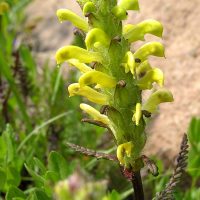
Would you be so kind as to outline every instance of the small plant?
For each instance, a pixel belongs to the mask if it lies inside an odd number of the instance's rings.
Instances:
[[[84,118],[82,121],[102,127],[105,127],[111,135],[117,147],[115,160],[117,160],[123,169],[124,176],[132,181],[135,192],[135,199],[144,199],[140,171],[145,165],[149,168],[153,175],[158,175],[157,168],[154,163],[147,157],[141,154],[145,145],[147,137],[145,130],[147,117],[148,118],[157,111],[158,104],[173,101],[173,97],[171,92],[163,87],[164,83],[164,76],[162,71],[158,68],[151,66],[148,60],[150,56],[164,57],[164,45],[158,42],[150,42],[146,43],[136,50],[131,51],[131,44],[138,41],[145,41],[145,34],[151,34],[162,38],[163,28],[160,22],[153,20],[146,20],[134,25],[130,24],[124,25],[123,21],[127,18],[129,10],[139,10],[139,5],[137,0],[122,0],[118,2],[115,0],[110,1],[100,0],[79,0],[77,1],[82,9],[85,19],[80,17],[71,11],[66,9],[59,9],[56,14],[61,22],[66,20],[71,21],[77,29],[76,32],[83,37],[85,43],[86,49],[76,46],[66,46],[59,49],[56,54],[56,59],[58,66],[66,61],[70,65],[79,69],[82,73],[77,83],[70,84],[68,88],[70,97],[77,95],[83,96],[90,102],[97,104],[99,109],[97,109],[88,104],[81,103],[80,108],[88,114],[91,118]],[[114,160],[113,155],[103,155],[75,145],[69,144],[69,146],[82,153],[89,155]],[[147,101],[143,101],[142,94],[146,90],[153,90]]]

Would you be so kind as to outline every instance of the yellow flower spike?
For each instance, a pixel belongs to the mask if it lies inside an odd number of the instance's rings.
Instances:
[[[89,27],[87,21],[83,19],[79,16],[73,12],[67,9],[61,9],[57,10],[57,14],[56,12],[58,18],[60,22],[65,21],[66,21],[66,20],[71,22],[74,26],[86,32],[88,32]]]
[[[2,15],[10,9],[8,8],[10,8],[8,3],[3,1],[4,2],[0,2],[0,15]]]
[[[138,85],[140,89],[144,90],[147,89],[151,89],[153,87],[152,84],[154,82],[155,82],[161,86],[162,87],[164,83],[164,76],[163,72],[159,69],[157,68],[153,68],[153,69],[147,72],[146,75],[137,81],[137,85]]]
[[[134,42],[138,40],[144,40],[144,35],[147,34],[152,34],[159,37],[162,37],[163,29],[163,27],[161,23],[155,20],[153,20],[149,19],[151,20],[146,20],[136,25],[129,25],[131,24],[125,25],[123,32],[124,38],[128,40],[130,42]]]
[[[90,67],[85,64],[80,62],[79,60],[75,59],[71,59],[67,61],[70,65],[74,66],[80,70],[80,71],[84,73],[94,70],[90,68],[92,67]]]
[[[140,77],[144,75],[149,71],[153,69],[152,68],[147,59],[146,61],[142,62],[136,69],[136,74]]]
[[[126,67],[127,67],[129,68],[132,74],[134,74],[135,64],[135,60],[133,55],[131,51],[128,51],[126,54],[124,59],[127,64],[127,65],[128,66],[125,66],[125,71],[126,71]]]
[[[109,100],[108,96],[104,94],[100,93],[93,89],[87,86],[81,87],[80,87],[79,83],[73,83],[75,84],[71,84],[68,88],[68,89],[70,96],[78,95],[86,97],[89,101],[99,104],[103,105],[107,105]]]
[[[93,2],[88,2],[84,4],[83,9],[83,14],[86,15],[88,13],[94,12],[96,10],[95,5]]]
[[[99,62],[101,63],[103,59],[100,53],[96,52],[90,52],[82,48],[75,46],[73,46],[69,45],[71,46],[66,46],[59,49],[58,50],[56,53],[56,58],[57,64],[60,64],[70,59],[78,59],[80,62],[85,63],[89,63],[95,61],[95,62]]]
[[[117,148],[117,157],[121,165],[124,165],[125,163],[125,156],[130,157],[132,152],[133,147],[133,143],[132,142],[128,142],[126,143],[120,144]]]
[[[79,80],[80,87],[84,87],[84,86],[93,84],[95,84],[93,83],[98,84],[102,86],[100,87],[111,88],[115,87],[117,83],[116,79],[104,73],[99,71],[93,70],[94,71],[90,71],[83,74],[79,79]]]
[[[97,45],[95,46],[100,46],[99,43],[104,46],[107,47],[108,47],[110,43],[110,39],[104,31],[99,28],[94,28],[88,32],[86,38],[85,37],[85,42],[87,49],[91,49],[97,42],[99,44]]]
[[[133,121],[133,123],[134,121],[137,127],[139,124],[139,122],[142,116],[142,108],[141,103],[137,103],[136,106],[134,114],[132,119]]]
[[[158,42],[150,42],[145,44],[137,50],[134,54],[134,58],[137,58],[141,60],[142,63],[144,61],[147,60],[148,56],[153,55],[153,56],[164,57],[164,48],[163,44],[162,44]]]
[[[80,108],[93,118],[93,119],[101,122],[107,125],[111,124],[110,123],[110,122],[107,116],[102,114],[97,110],[91,106],[87,104],[81,103],[80,106]]]
[[[161,103],[168,102],[172,102],[174,100],[173,97],[172,93],[169,90],[165,89],[160,89],[155,92],[151,94],[146,103],[144,104],[143,109],[144,110],[149,111],[147,112],[153,113],[157,110],[157,106]]]
[[[119,6],[124,9],[127,10],[139,10],[139,5],[138,0],[122,0],[119,2]]]

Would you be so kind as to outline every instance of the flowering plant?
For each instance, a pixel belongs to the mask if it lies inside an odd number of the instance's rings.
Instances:
[[[85,18],[82,18],[68,9],[59,9],[56,14],[61,22],[67,20],[71,22],[76,28],[76,32],[83,36],[86,48],[71,45],[60,48],[56,53],[56,60],[58,65],[67,62],[68,64],[77,68],[81,71],[81,75],[77,83],[71,84],[68,88],[70,97],[76,95],[84,96],[90,102],[101,105],[100,111],[88,104],[81,103],[79,107],[91,117],[88,119],[84,119],[84,121],[107,128],[112,135],[117,147],[116,157],[122,167],[133,174],[137,174],[147,161],[147,157],[141,155],[146,142],[147,136],[145,131],[146,123],[146,119],[156,112],[159,104],[165,102],[172,102],[173,98],[172,93],[163,87],[164,83],[164,76],[162,71],[156,67],[152,67],[149,61],[150,56],[164,57],[164,46],[159,42],[145,42],[145,34],[151,34],[158,37],[162,37],[163,27],[161,23],[155,20],[146,20],[134,25],[130,24],[123,25],[123,21],[127,18],[129,10],[139,10],[138,0],[120,0],[118,3],[117,0],[77,0],[82,9]],[[131,49],[131,44],[138,41],[144,41],[143,45],[133,52]],[[151,90],[152,92],[146,101],[143,100],[142,93],[146,90]]]

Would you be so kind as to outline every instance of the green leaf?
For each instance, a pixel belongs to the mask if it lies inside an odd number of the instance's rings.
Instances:
[[[0,156],[0,165],[4,165],[5,160],[7,153],[7,147],[5,142],[4,141],[3,137],[1,135],[0,138],[0,153],[1,151]]]
[[[20,45],[19,53],[20,51],[20,56],[22,60],[22,61],[28,69],[35,73],[36,73],[36,64],[30,51],[29,48],[23,45],[21,47]]]
[[[58,173],[60,179],[64,179],[68,177],[69,173],[69,168],[67,163],[65,159],[58,153],[54,151],[52,151],[49,156],[48,161],[48,169],[51,171]]]
[[[32,193],[27,199],[28,200],[51,200],[51,198],[47,196],[47,194],[43,191],[38,189]]]
[[[200,176],[200,168],[199,170],[200,163],[200,159],[199,154],[200,156],[200,139],[199,135],[200,131],[200,119],[198,118],[193,118],[190,123],[189,129],[188,133],[189,131],[188,137],[189,135],[190,149],[189,153],[188,168],[188,172],[193,178],[195,182]]]
[[[17,87],[13,78],[12,73],[10,69],[10,67],[7,63],[5,59],[4,59],[2,54],[0,54],[0,73],[4,75],[7,80],[13,93],[16,100],[18,104],[19,108],[20,112],[21,111],[25,124],[26,123],[28,130],[31,126],[31,125],[29,117],[27,113],[25,105],[23,101],[22,100],[21,95]]]
[[[19,50],[21,61],[22,59],[23,67],[25,67],[27,69],[28,75],[27,73],[28,77],[27,78],[30,82],[30,83],[34,82],[34,85],[36,85],[37,77],[36,78],[37,73],[36,68],[37,70],[37,67],[33,57],[28,47],[27,47],[23,45],[21,46],[20,46]]]
[[[17,186],[15,187],[19,186],[19,185],[21,181],[21,177],[20,173],[16,168],[15,166],[10,166],[8,167],[6,173],[7,171],[7,180],[6,185],[9,186]]]
[[[8,191],[6,195],[6,200],[13,200],[15,198],[25,199],[26,197],[24,193],[19,189],[13,186],[11,186]]]
[[[57,172],[48,170],[45,175],[45,179],[51,181],[55,183],[56,182],[60,180],[59,174]]]
[[[25,164],[25,168],[26,168],[28,172],[37,183],[41,185],[44,185],[45,179],[43,177],[39,175]]]
[[[6,153],[5,160],[6,158],[6,163],[10,163],[13,159],[15,155],[15,150],[13,144],[14,140],[13,142],[13,131],[10,125],[8,125],[7,124],[6,129],[3,133],[2,138],[3,139],[5,144],[6,144]]]
[[[46,170],[47,170],[43,163],[37,158],[35,157],[33,158],[36,165],[41,171],[41,174],[45,174]]]
[[[0,191],[3,190],[4,186],[6,182],[6,174],[3,170],[3,169],[0,168]]]
[[[112,190],[112,191],[108,196],[103,199],[104,200],[121,200],[121,198],[118,192],[114,190]]]

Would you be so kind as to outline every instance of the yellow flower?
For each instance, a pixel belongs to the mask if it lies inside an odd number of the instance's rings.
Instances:
[[[85,85],[98,84],[102,87],[108,88],[112,88],[116,86],[117,83],[115,78],[112,77],[104,73],[99,71],[93,70],[94,71],[90,71],[83,74],[79,79],[79,83],[81,87],[85,86]]]
[[[172,102],[174,100],[173,97],[172,93],[169,90],[165,89],[160,89],[158,90],[152,94],[150,96],[145,104],[144,103],[143,110],[149,111],[148,112],[152,113],[156,111],[157,107],[160,103],[168,102]]]
[[[57,64],[60,64],[64,62],[69,60],[70,59],[76,59],[83,63],[90,63],[94,61],[98,62],[102,62],[102,58],[100,53],[96,52],[90,52],[82,48],[75,46],[73,46],[69,45],[71,46],[66,46],[61,48],[57,50],[56,54],[56,58]]]
[[[57,11],[57,16],[60,22],[65,21],[66,21],[66,20],[71,22],[74,26],[86,32],[88,31],[89,27],[87,21],[86,21],[79,16],[73,12],[67,9],[60,9],[58,10]]]
[[[144,90],[147,89],[151,89],[153,87],[152,83],[155,82],[157,83],[162,87],[164,83],[164,76],[163,72],[159,69],[157,68],[153,68],[153,69],[148,71],[142,78],[137,81],[137,85],[138,85],[140,89]]]
[[[110,123],[110,122],[107,116],[102,114],[97,110],[91,106],[83,103],[81,103],[80,106],[80,108],[88,114],[95,120],[99,121],[107,125],[111,124]]]
[[[133,143],[131,142],[125,142],[127,143],[120,144],[117,148],[117,157],[120,163],[120,164],[124,165],[125,163],[125,156],[130,157],[131,157],[131,155],[133,147]]]
[[[109,99],[107,95],[100,93],[93,89],[87,86],[81,87],[80,87],[79,83],[75,83],[71,84],[68,88],[68,89],[70,96],[78,95],[86,97],[89,101],[99,104],[103,105],[107,105]]]

